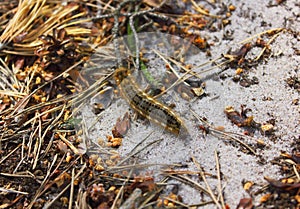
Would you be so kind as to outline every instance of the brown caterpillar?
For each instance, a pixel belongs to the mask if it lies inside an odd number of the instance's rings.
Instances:
[[[167,130],[179,136],[180,130],[186,130],[183,122],[180,118],[174,111],[160,102],[154,99],[150,96],[141,90],[139,86],[136,82],[134,78],[131,74],[129,69],[122,67],[116,70],[114,74],[114,79],[115,79],[119,89],[122,97],[129,103],[131,107],[141,115],[151,121],[163,127]]]

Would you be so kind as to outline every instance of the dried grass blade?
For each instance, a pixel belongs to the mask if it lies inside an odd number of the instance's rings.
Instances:
[[[200,172],[201,177],[203,180],[206,186],[208,192],[212,200],[213,200],[217,207],[218,208],[222,209],[222,207],[219,203],[217,199],[212,191],[212,190],[210,186],[207,181],[203,171],[200,165],[197,160],[193,157],[192,158],[192,159],[195,165],[196,165]]]
[[[43,139],[51,128],[55,127],[55,123],[56,124],[58,123],[60,118],[62,117],[66,107],[66,105],[63,105],[61,111],[58,115],[48,126],[44,132],[43,137],[42,135]],[[42,158],[46,156],[51,147],[53,141],[54,135],[54,133],[53,133],[51,138],[46,148],[45,149],[44,153],[42,157]]]
[[[239,139],[233,136],[233,134],[228,132],[220,131],[216,129],[215,129],[206,121],[201,118],[196,112],[191,109],[190,110],[194,116],[199,122],[203,123],[209,127],[209,129],[214,136],[218,137],[222,136],[221,137],[229,139],[237,142],[247,149],[252,153],[255,155],[257,155],[257,154],[250,146],[243,142]]]
[[[43,143],[42,134],[41,135],[42,131],[42,124],[41,119],[38,115],[38,125],[37,129],[38,131],[38,135],[35,146],[34,153],[34,160],[32,168],[34,170],[36,167],[38,162],[40,151],[41,153],[41,148]]]
[[[0,165],[9,157],[18,149],[23,145],[21,144],[20,144],[8,154],[0,160]]]
[[[73,198],[74,194],[74,187],[75,173],[75,168],[73,168],[72,171],[71,182],[71,186],[70,193],[69,202],[68,209],[72,209]]]
[[[220,201],[223,209],[227,208],[225,206],[225,204],[223,195],[223,191],[221,190],[223,190],[221,182],[221,178],[220,165],[217,151],[216,150],[214,154],[215,154],[216,167],[217,171],[218,186],[219,194],[218,196],[220,197]]]
[[[66,142],[66,145],[70,147],[70,148],[76,155],[80,154],[80,151],[68,140],[59,132],[56,132],[60,138],[65,144]]]
[[[191,1],[197,12],[201,13],[200,14],[214,18],[222,18],[220,16],[214,15],[209,14],[208,12],[203,9],[193,0],[191,0]]]
[[[134,208],[137,201],[141,196],[142,194],[142,190],[140,188],[136,188],[130,195],[126,200],[120,207],[120,209],[129,209]]]
[[[58,155],[56,154],[53,159],[51,164],[47,171],[47,173],[39,188],[37,190],[34,197],[33,198],[27,208],[30,209],[32,208],[34,204],[37,199],[41,194],[43,190],[43,188],[48,180],[49,177],[51,172],[52,168],[56,162],[57,160]]]
[[[11,193],[19,194],[28,195],[29,193],[16,190],[12,189],[7,189],[0,187],[0,192]]]
[[[133,172],[133,167],[128,174],[127,179],[126,177],[126,181],[123,182],[123,184],[119,190],[115,198],[111,207],[111,209],[115,209],[115,207],[119,198],[123,192],[124,190],[125,185],[128,183]],[[135,166],[135,163],[134,164]]]
[[[71,183],[69,183],[59,194],[48,203],[45,204],[43,208],[43,209],[47,209],[51,207],[51,206],[61,195],[65,193],[65,191],[67,191],[71,185]],[[86,168],[86,164],[84,164],[75,176],[74,179],[77,179],[80,175],[85,169]]]
[[[202,186],[197,182],[185,176],[181,175],[166,175],[169,177],[177,180],[181,182],[186,183],[195,188],[203,192],[208,195],[209,195],[209,191]]]
[[[5,90],[0,90],[0,94],[14,97],[18,97],[22,98],[27,95],[24,93],[11,91]]]
[[[16,14],[14,16],[9,22],[5,29],[0,38],[0,42],[5,43],[10,42],[19,35],[23,32],[27,30],[29,26],[33,25],[33,23],[36,19],[36,18],[41,11],[43,6],[46,2],[46,0],[38,0],[34,1],[30,0],[23,0],[25,1],[20,1]]]
[[[283,28],[272,28],[274,29],[267,30],[260,33],[254,35],[248,38],[243,40],[240,42],[238,42],[238,44],[242,44],[250,41],[255,38],[263,35],[266,34],[270,33],[270,34],[274,32],[279,33],[281,33],[279,32],[286,30]]]

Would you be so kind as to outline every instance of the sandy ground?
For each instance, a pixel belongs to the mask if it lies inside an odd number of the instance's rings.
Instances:
[[[240,199],[252,196],[243,189],[243,181],[252,181],[259,185],[265,184],[264,176],[275,178],[279,177],[278,167],[270,162],[283,151],[291,152],[293,139],[298,138],[300,134],[300,105],[293,105],[292,101],[299,98],[299,94],[296,90],[289,87],[285,81],[289,76],[299,76],[300,55],[296,55],[296,50],[300,50],[300,37],[294,37],[291,33],[285,32],[280,34],[271,45],[272,52],[270,57],[249,69],[249,77],[257,77],[259,83],[246,88],[233,81],[231,77],[235,75],[235,69],[228,69],[221,74],[222,76],[216,74],[220,69],[208,72],[212,76],[205,80],[207,96],[190,103],[177,97],[172,91],[162,99],[165,103],[176,103],[175,110],[186,123],[190,131],[190,136],[184,139],[165,132],[159,127],[141,119],[133,120],[131,129],[124,139],[122,145],[117,151],[125,158],[138,143],[143,142],[140,148],[152,142],[162,139],[143,150],[134,158],[141,164],[170,164],[179,163],[188,166],[183,170],[197,171],[198,169],[190,158],[193,157],[199,162],[204,171],[216,175],[215,151],[218,153],[220,163],[225,202],[232,208],[236,207]],[[280,5],[271,6],[275,1],[258,0],[254,1],[232,1],[225,3],[236,5],[236,10],[232,15],[230,25],[220,32],[201,32],[213,45],[211,49],[212,58],[217,58],[230,49],[236,50],[243,45],[239,42],[254,35],[273,28],[286,28],[296,31],[300,29],[300,4],[295,0],[287,1]],[[232,106],[239,111],[241,105],[245,105],[252,110],[249,114],[254,116],[255,121],[263,123],[271,119],[275,120],[275,137],[271,138],[256,131],[253,138],[244,137],[245,143],[255,146],[257,138],[263,140],[267,146],[256,150],[256,155],[245,152],[242,146],[209,134],[204,136],[197,127],[198,123],[191,112],[192,110],[215,126],[223,126],[226,131],[243,134],[244,130],[232,124],[226,117],[223,110],[227,106]],[[111,134],[103,130],[111,130],[117,118],[128,112],[134,117],[134,113],[123,99],[119,98],[102,114],[97,125],[98,129],[94,129],[89,138],[105,138],[106,134]],[[207,196],[200,195],[199,191],[188,186],[179,184],[179,194],[183,196],[184,202],[188,204],[198,203],[210,200]],[[208,58],[200,51],[188,57],[187,62],[197,66],[206,62]],[[144,169],[144,173],[154,173],[167,166],[154,166]],[[214,191],[216,191],[217,180],[208,178],[208,182]],[[232,40],[223,40],[223,33],[231,33]],[[161,65],[152,59],[153,68],[157,69]],[[260,51],[253,49],[248,56],[254,56]],[[196,69],[203,76],[201,72],[210,66]],[[86,113],[92,119],[96,118],[91,113]],[[255,196],[255,203],[257,206],[259,196]],[[205,184],[194,178],[200,185],[205,186]],[[215,206],[209,205],[202,208],[215,208]],[[158,180],[162,177],[157,175]],[[176,183],[174,180],[169,183]]]

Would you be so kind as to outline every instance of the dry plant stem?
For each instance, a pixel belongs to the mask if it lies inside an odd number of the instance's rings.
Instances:
[[[33,174],[29,171],[24,171],[26,172],[21,172],[16,174],[10,173],[0,173],[0,175],[9,177],[20,178],[35,178],[34,174]]]
[[[205,194],[209,195],[209,191],[202,186],[197,182],[185,176],[181,175],[176,175],[178,174],[172,175],[167,174],[167,176],[173,179],[175,179],[179,181],[180,182],[186,183],[193,187],[194,188],[205,193]]]
[[[75,208],[78,209],[87,209],[91,206],[88,206],[88,204],[86,200],[87,198],[87,191],[83,192],[83,189],[81,188],[79,188],[79,190],[77,194],[77,197],[75,203]]]
[[[81,60],[70,67],[65,71],[61,73],[49,81],[43,84],[30,93],[27,97],[27,98],[22,101],[19,106],[22,106],[24,103],[29,101],[29,100],[36,92],[52,82],[53,82],[59,78],[65,75],[76,67],[83,63],[85,61]],[[11,113],[11,117],[14,118],[19,115],[25,113],[23,111],[18,108],[17,108]],[[14,115],[17,111],[18,113],[15,115]]]
[[[170,15],[171,14],[164,14],[157,12],[153,13],[155,12],[150,12],[146,14],[148,15],[146,16],[150,16],[161,19],[166,22],[169,21],[177,27],[175,28],[181,28],[181,27],[175,20],[170,17]],[[168,15],[169,15],[169,16],[165,16]]]
[[[30,194],[26,192],[22,192],[17,190],[11,189],[7,189],[0,187],[0,192],[7,193],[13,193],[18,194],[27,195]]]
[[[208,126],[210,131],[211,131],[213,135],[214,132],[216,137],[222,136],[224,138],[230,139],[239,143],[247,149],[252,153],[255,155],[257,155],[257,153],[248,145],[243,142],[239,139],[233,136],[233,134],[229,132],[220,131],[213,128],[208,122],[204,120],[195,112],[191,109],[190,110],[196,119],[200,122]]]
[[[159,94],[154,96],[153,98],[155,99],[159,97],[164,94],[178,84],[182,82],[184,82],[185,78],[184,77],[189,73],[187,72],[182,76],[180,77],[173,67],[172,66],[161,54],[161,53],[156,50],[153,50],[156,54],[162,58],[170,67],[170,68],[174,74],[175,74],[178,79],[169,87],[165,90],[163,91]],[[186,82],[185,84],[189,86]]]
[[[74,165],[78,160],[82,156],[78,156],[65,170],[61,172],[61,174],[56,178],[61,178],[61,176],[63,176],[70,168],[74,166]],[[66,152],[62,157],[60,161],[57,165],[53,170],[53,171],[49,177],[49,179],[55,175],[55,171],[57,171],[63,162],[65,158],[66,154]],[[46,185],[40,193],[39,192],[39,197],[44,194],[47,190],[53,186],[54,183],[55,185],[55,181],[51,181],[49,184],[47,181],[47,187]]]
[[[258,56],[257,54],[257,57],[253,60],[255,61],[259,60],[267,48],[267,46],[271,44],[280,34],[281,31],[277,33],[268,41],[266,46],[264,46],[264,47],[260,52]]]
[[[9,132],[7,138],[5,134],[6,133],[2,133],[0,137],[0,151],[1,149],[1,143],[7,141],[15,139],[19,139],[17,138],[21,137],[25,135],[27,135],[33,130],[29,129],[21,131],[19,130],[20,129],[16,130],[13,134],[12,136]],[[6,129],[5,131],[7,131]]]
[[[35,120],[32,124],[31,129],[33,130],[30,133],[29,139],[28,142],[28,151],[27,155],[30,156],[32,153],[33,147],[34,137],[35,137],[38,130],[38,127],[35,127],[35,125],[36,121]],[[33,161],[31,161],[31,166],[33,163]]]
[[[72,169],[71,184],[70,182],[71,186],[70,191],[69,202],[68,209],[72,209],[73,198],[74,194],[74,187],[75,173],[75,168]]]
[[[226,69],[224,70],[220,68],[222,67],[224,65],[228,64],[234,60],[224,60],[226,61],[220,60],[224,62],[219,63],[216,63],[217,60],[222,59],[222,57],[219,57],[215,59],[205,63],[208,64],[215,64],[215,66],[213,66],[207,69],[203,70],[202,70],[199,72],[197,72],[198,75],[201,74],[211,71],[217,68],[219,68],[221,69],[218,73],[218,74],[225,71]],[[188,76],[184,79],[188,79],[194,76],[196,75],[194,75],[193,74]],[[195,67],[195,68],[199,68],[197,67],[199,66]]]
[[[26,93],[18,92],[11,91],[5,90],[0,90],[0,94],[3,95],[5,95],[13,97],[24,98],[22,97],[26,96]]]
[[[134,20],[135,16],[137,16],[137,14],[133,14],[135,15],[130,16],[129,20],[129,24],[135,40],[135,50],[136,48],[135,55],[136,59],[135,60],[135,66],[136,70],[139,70],[140,68],[140,44],[137,34],[137,32],[136,32],[133,20]]]
[[[38,14],[40,13],[42,8],[45,4],[47,0],[37,0],[33,2],[27,0],[23,0],[25,1],[20,1],[16,14],[14,16],[6,27],[0,38],[0,41],[2,44],[10,42],[17,36],[27,29],[30,25],[33,25],[33,23],[36,19]],[[30,12],[28,13],[30,14],[25,14],[26,11]],[[28,17],[30,18],[25,18]]]
[[[89,88],[83,91],[75,97],[70,101],[68,102],[67,107],[75,106],[76,105],[81,104],[84,100],[85,102],[87,98],[91,98],[92,95],[101,90],[102,87],[105,86],[107,80],[111,77],[113,73],[111,73],[105,77],[98,80],[90,86],[89,87]]]
[[[65,145],[68,145],[71,150],[77,155],[80,154],[79,150],[69,141],[65,138],[66,137],[61,134],[62,133],[57,132],[58,135],[63,142],[67,144]]]
[[[212,15],[207,12],[203,9],[193,0],[191,0],[191,1],[193,5],[196,9],[196,11],[203,15],[208,16],[214,18],[221,18],[221,17],[216,15]]]
[[[257,154],[250,146],[243,142],[239,139],[231,135],[233,134],[229,133],[228,133],[214,129],[211,129],[212,133],[213,132],[217,134],[215,136],[217,137],[221,135],[223,138],[227,138],[228,140],[228,138],[239,143],[240,144],[250,151],[252,154],[257,155]]]
[[[178,170],[180,171],[176,170],[163,170],[163,173],[166,173],[172,175],[184,175],[182,174],[191,175],[198,175],[201,173],[198,171],[190,171],[184,170],[182,171]],[[212,174],[206,173],[204,174],[209,175],[210,175]]]
[[[232,61],[227,61],[227,60],[221,63],[219,64],[221,65],[214,66],[208,69],[198,72],[198,73],[190,69],[188,69],[182,65],[178,62],[171,58],[164,55],[160,52],[156,50],[153,50],[158,56],[162,58],[163,61],[167,64],[178,79],[172,85],[162,92],[154,97],[155,98],[157,98],[164,94],[175,86],[181,83],[185,83],[185,85],[189,86],[190,85],[185,82],[185,80],[195,76],[195,77],[200,78],[199,74],[205,73],[215,69],[216,68],[220,68],[222,65],[227,64]],[[186,71],[182,76],[179,76],[179,75],[172,66],[170,62],[167,60],[169,60],[180,67]],[[222,58],[220,57],[214,60],[207,62],[201,65],[203,66],[208,65],[206,64],[212,63]],[[198,67],[199,66],[195,67],[198,68]]]
[[[99,174],[101,175],[97,175],[97,178],[100,179],[100,178],[106,180],[106,181],[117,182],[119,181],[123,183],[124,182],[128,179],[127,178],[118,177],[108,176],[106,172],[105,173],[104,175]],[[134,179],[129,179],[131,180],[128,180],[128,182],[133,183],[134,181]],[[90,182],[90,185],[93,184],[93,183],[99,181],[97,180],[92,181],[94,182]]]
[[[15,84],[19,86],[22,86],[18,79],[17,79],[15,74],[11,71],[5,62],[4,62],[2,58],[0,58],[0,61],[3,66],[0,66],[0,68],[1,72],[6,76],[0,76],[1,81],[3,81],[6,85],[10,87],[12,91],[18,92],[19,91],[15,89],[12,84]],[[10,79],[10,82],[5,78],[6,77]],[[3,89],[5,90],[6,88],[4,87]]]
[[[99,6],[102,10],[103,11],[105,11],[109,9],[112,10],[114,9],[113,6],[109,5],[113,2],[113,0],[109,0],[106,4],[106,2],[103,2],[100,0],[98,1],[97,2],[97,6],[99,9]],[[102,12],[98,9],[97,14],[97,16],[101,14],[101,13]],[[92,5],[96,6],[93,4],[92,4]]]
[[[159,56],[170,68],[174,74],[175,74],[178,79],[175,83],[174,81],[175,84],[171,85],[172,87],[182,82],[184,82],[184,76],[188,74],[190,72],[186,72],[181,78],[179,75],[168,60],[167,59],[169,58],[165,58],[168,56],[162,54],[162,53],[155,49],[153,49],[153,52]],[[187,83],[184,84],[188,85]]]
[[[164,188],[165,187],[161,187],[158,189],[150,195],[149,196],[147,199],[146,198],[142,204],[141,202],[141,204],[138,208],[138,209],[147,208],[147,207],[157,203],[157,201],[153,203],[149,202],[158,194],[161,193],[161,192]],[[166,177],[160,181],[159,184],[165,184],[168,180],[170,178]]]
[[[56,126],[59,122],[60,118],[63,116],[65,109],[66,106],[64,104],[63,106],[60,113],[58,115],[49,125],[45,130],[43,135],[43,139],[45,137],[49,130],[55,127],[56,127]],[[42,154],[42,158],[46,156],[51,147],[54,137],[55,134],[53,133],[51,138],[45,150],[43,156]]]
[[[13,200],[9,203],[5,203],[1,205],[0,206],[1,209],[4,208],[11,208],[11,206],[12,206],[24,197],[24,195],[22,194],[18,196]]]
[[[134,167],[135,169],[148,168],[154,166],[164,166],[179,167],[183,165],[177,164],[165,164],[155,163],[153,164],[141,164],[129,165],[119,166],[115,166],[111,168],[106,169],[105,171],[112,173],[122,172],[121,171],[132,169],[130,168]]]
[[[49,183],[49,181],[52,176],[53,177],[54,174],[55,176],[55,171],[57,171],[59,167],[60,167],[63,162],[65,158],[66,154],[64,154],[61,159],[57,164],[55,168],[53,170],[51,174],[49,173],[49,176],[47,177],[47,174],[46,177],[49,178],[46,182],[45,180],[45,183],[41,183],[41,185],[37,191],[39,191],[37,192],[35,197],[37,197],[37,198],[44,194],[55,182],[53,181]],[[50,168],[49,172],[52,170],[52,166],[51,169]],[[59,175],[61,175],[65,172],[67,172],[65,171],[63,172],[61,172],[63,173]],[[55,161],[57,160],[56,158]],[[48,170],[47,173],[48,175]],[[44,182],[44,180],[42,181]]]
[[[117,203],[117,202],[124,190],[125,185],[127,184],[130,179],[131,176],[133,172],[133,168],[132,168],[129,173],[127,177],[126,181],[124,181],[120,189],[119,188],[119,192],[117,194],[111,207],[111,209],[115,209],[117,207],[115,207]],[[135,164],[136,163],[132,164],[135,165]]]
[[[138,0],[126,0],[122,2],[118,5],[118,6],[114,12],[113,16],[114,18],[114,25],[112,29],[113,38],[113,42],[115,50],[115,52],[117,60],[117,67],[121,67],[122,63],[121,59],[121,55],[119,49],[119,40],[116,38],[118,38],[119,22],[120,11],[124,5],[128,4],[129,3],[137,1]]]
[[[8,154],[0,160],[0,165],[9,157],[23,145],[21,144],[20,144]]]
[[[125,162],[139,153],[148,147],[149,147],[154,144],[159,142],[163,140],[161,139],[156,140],[152,142],[151,142],[145,146],[138,150],[135,150],[146,140],[150,137],[153,132],[151,132],[151,133],[138,143],[130,152],[126,157],[127,158],[125,158],[119,162],[118,162],[116,166],[120,166],[121,165]],[[113,169],[114,169],[114,167],[110,168]]]
[[[149,138],[154,131],[150,133],[144,138],[136,145],[134,147],[129,153],[126,158],[125,158],[119,162],[118,162],[116,166],[120,166],[121,165],[125,162],[130,158],[142,151],[146,148],[157,142],[159,142],[162,140],[157,140],[147,145],[139,150],[135,151],[141,144]]]
[[[157,10],[163,6],[166,2],[166,0],[163,0],[157,7],[144,11],[142,11],[135,13],[131,16],[130,16],[129,20],[129,24],[133,34],[135,41],[135,46],[136,44],[135,50],[136,48],[135,54],[136,58],[135,62],[135,66],[136,70],[139,70],[140,68],[140,45],[138,37],[134,24],[134,18]]]
[[[168,197],[165,197],[163,198],[169,201],[177,204],[185,208],[188,208],[189,206],[183,203],[176,200],[172,199]]]
[[[193,208],[197,207],[196,208],[211,204],[215,203],[212,201],[208,201],[206,202],[199,203],[197,204],[193,204],[189,205],[189,208],[193,209]]]
[[[77,96],[78,95],[72,94],[74,95],[68,95],[64,97],[54,99],[48,102],[46,102],[34,105],[29,107],[25,109],[24,109],[16,114],[16,116],[19,116],[21,114],[28,114],[36,110],[38,110],[42,108],[43,107],[52,105],[56,105],[57,108],[59,106],[61,109],[65,104],[58,105],[60,104],[58,103],[66,103],[66,101],[70,101],[73,98]]]
[[[299,171],[298,173],[296,166],[297,165],[293,165],[293,171],[294,171],[296,176],[298,180],[299,182],[300,180]]]
[[[141,196],[142,194],[142,190],[138,188],[136,188],[130,195],[126,200],[120,207],[120,209],[130,209],[135,207],[135,204]]]
[[[203,171],[200,165],[194,157],[192,157],[192,159],[195,165],[196,165],[200,172],[201,177],[203,180],[206,186],[208,192],[211,198],[214,202],[216,204],[217,208],[222,209],[222,207],[219,203],[212,191],[207,181]]]
[[[143,15],[143,18],[147,21],[149,21],[143,24],[144,25],[139,26],[138,31],[142,31],[147,28],[151,26],[151,24],[152,26],[154,21],[150,19],[145,15]]]
[[[268,33],[272,33],[274,32],[279,33],[286,30],[287,29],[281,28],[275,28],[265,31],[262,32],[254,35],[246,39],[245,39],[238,43],[238,44],[242,44],[250,41],[257,37],[261,36]]]
[[[181,69],[185,70],[185,72],[189,72],[189,74],[192,74],[190,75],[197,77],[195,78],[201,79],[201,76],[198,75],[200,74],[196,72],[187,68],[179,62],[174,59],[170,57],[166,57],[169,61],[173,63]],[[209,63],[208,61],[207,64]]]
[[[31,201],[27,208],[30,209],[32,208],[35,202],[40,195],[40,194],[43,190],[43,188],[48,180],[49,175],[50,177],[50,173],[52,169],[52,168],[54,165],[57,159],[57,156],[59,155],[56,154],[53,159],[52,162],[52,163],[49,168],[48,167],[47,173],[43,181],[40,186],[36,192],[34,197]]]
[[[219,195],[222,208],[223,209],[227,208],[225,206],[225,204],[223,194],[223,190],[221,182],[221,178],[220,165],[217,151],[214,152],[216,164],[217,175],[218,183],[218,191]]]
[[[56,112],[57,110],[61,110],[65,105],[61,105],[63,106],[58,106],[43,112],[39,114],[37,114],[32,118],[23,124],[21,125],[24,127],[31,123],[31,122],[37,118],[39,118],[49,113]]]
[[[137,0],[126,0],[124,1],[119,4],[117,8],[111,8],[114,9],[114,12],[109,14],[99,15],[95,16],[97,17],[88,18],[87,20],[92,20],[96,21],[97,20],[109,18],[114,17],[116,17],[117,14],[117,17],[122,16],[130,17],[133,14],[131,13],[120,13],[120,11],[124,5],[128,4],[129,3],[139,1]],[[118,19],[119,18],[115,19],[118,23]],[[118,30],[118,27],[116,27],[115,30]],[[114,38],[116,38],[115,36]]]
[[[167,0],[163,0],[160,5],[154,8],[148,10],[142,11],[137,12],[132,14],[126,14],[129,15],[129,25],[132,31],[135,41],[136,47],[135,57],[136,55],[135,65],[137,70],[139,70],[140,66],[140,60],[139,56],[140,52],[139,47],[139,41],[136,30],[134,26],[134,18],[140,16],[142,16],[148,13],[153,12],[157,10],[163,6]],[[124,15],[125,14],[120,14],[120,11],[123,6],[127,4],[132,2],[136,2],[138,0],[124,0],[126,1],[120,3],[115,11],[113,16],[114,18],[114,26],[112,30],[114,47],[115,47],[115,51],[117,59],[117,67],[121,67],[122,64],[121,57],[119,49],[119,45],[117,37],[118,37],[119,21],[118,19],[120,15]]]
[[[14,170],[13,173],[14,175],[16,173],[19,167],[23,162],[25,158],[24,153],[24,148],[26,147],[25,144],[25,136],[23,136],[23,140],[22,144],[21,155],[20,157],[21,159]]]
[[[75,20],[78,18],[82,17],[87,14],[83,12],[76,14],[72,15],[68,18],[67,16],[75,11],[79,9],[79,5],[65,6],[60,5],[62,4],[57,4],[53,7],[50,6],[52,2],[43,0],[25,0],[15,9],[17,9],[16,13],[9,23],[4,32],[0,38],[0,40],[5,42],[0,47],[2,48],[1,52],[5,54],[11,54],[29,56],[34,56],[34,51],[42,42],[37,38],[43,34],[48,34],[52,32],[54,28],[62,28],[66,29],[67,33],[75,35],[84,34],[90,35],[91,31],[92,30],[80,27],[75,29],[71,27],[88,21],[87,19]],[[13,47],[7,46],[7,43],[14,42],[12,41],[20,35],[24,35],[24,39],[22,41],[14,43]],[[37,24],[43,20],[44,24]],[[48,18],[47,14],[52,14]],[[44,19],[47,15],[47,18],[44,22]],[[81,39],[79,37],[75,39]]]
[[[71,185],[71,183],[69,183],[54,199],[43,207],[43,209],[47,209],[51,207],[51,206],[59,197],[65,193],[65,191],[67,191]],[[84,164],[75,176],[74,179],[77,179],[84,170],[86,168],[86,164]]]

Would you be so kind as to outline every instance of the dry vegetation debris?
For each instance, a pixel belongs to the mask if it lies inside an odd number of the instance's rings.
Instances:
[[[165,178],[157,183],[152,176],[141,175],[138,170],[151,165],[141,165],[131,159],[138,151],[134,150],[127,159],[121,159],[116,150],[110,149],[109,153],[99,148],[99,154],[87,155],[87,148],[89,144],[74,127],[81,121],[75,121],[72,105],[82,102],[87,94],[103,90],[111,75],[104,75],[95,85],[91,85],[85,80],[80,78],[80,69],[97,48],[112,42],[118,37],[129,33],[134,35],[138,32],[160,31],[184,37],[210,56],[210,48],[214,45],[199,34],[199,30],[220,31],[230,23],[229,17],[235,9],[234,5],[217,4],[212,2],[204,6],[194,1],[176,1],[172,2],[151,0],[101,1],[68,1],[36,0],[10,1],[2,0],[0,8],[0,70],[1,74],[0,107],[0,208],[155,208],[191,208],[213,203],[219,208],[229,208],[222,196],[222,181],[217,152],[215,154],[217,173],[211,174],[204,172],[197,160],[192,159],[199,171],[195,172],[179,169],[180,165],[174,165],[162,172]],[[237,70],[234,80],[244,86],[255,85],[256,81],[247,77],[247,66],[255,64],[266,57],[270,51],[270,44],[284,29],[274,29],[261,34],[254,44],[250,44],[251,39],[237,51],[224,54],[217,66],[235,66]],[[275,193],[288,194],[289,201],[299,202],[299,164],[297,154],[285,155],[289,160],[286,169],[293,176],[281,181],[267,179],[270,188],[275,188],[276,192],[272,189],[261,203],[277,204]],[[183,184],[190,184],[212,200],[198,205],[186,205],[183,199],[178,195],[175,187],[167,194],[162,192],[170,179],[175,179]],[[98,144],[106,147],[121,147],[122,138],[130,127],[130,116],[126,115],[122,119],[118,120],[107,143],[103,141]],[[210,126],[205,119],[199,117],[199,130],[206,134],[214,133],[229,138],[236,139],[219,128]],[[189,100],[195,96],[199,97],[203,95],[201,86],[194,87],[192,93],[182,86],[177,90]],[[229,117],[234,122],[240,120],[246,126],[253,125],[254,119],[236,111]],[[134,57],[129,62],[132,68],[143,68],[143,55]],[[289,86],[299,90],[299,78],[291,78],[287,80]],[[261,53],[255,57],[246,56],[253,46],[261,48]],[[239,208],[253,208],[251,199],[242,199]],[[218,187],[214,192],[205,178],[215,178],[218,182]],[[182,66],[189,74],[193,76],[192,66]],[[256,153],[252,147],[237,140],[252,153]],[[205,183],[204,187],[190,177],[196,177]],[[219,8],[217,14],[212,14],[208,8]],[[135,55],[141,55],[137,47]],[[103,107],[99,106],[99,112],[103,111]],[[158,94],[162,93],[167,89],[162,89]],[[223,39],[230,39],[226,34]]]

